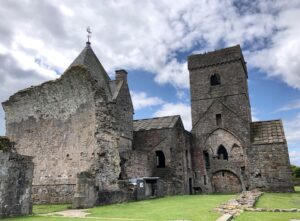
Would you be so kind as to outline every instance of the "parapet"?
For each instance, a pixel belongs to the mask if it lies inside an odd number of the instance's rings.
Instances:
[[[191,70],[205,68],[212,66],[224,64],[233,62],[237,61],[241,61],[245,71],[247,77],[248,77],[247,73],[246,64],[239,44],[235,46],[226,48],[214,51],[201,54],[192,55],[188,57],[188,69]]]

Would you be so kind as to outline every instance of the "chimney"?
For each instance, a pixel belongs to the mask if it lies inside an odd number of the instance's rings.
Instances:
[[[122,69],[120,70],[116,70],[115,73],[115,77],[117,81],[124,81],[122,82],[127,83],[127,71]]]

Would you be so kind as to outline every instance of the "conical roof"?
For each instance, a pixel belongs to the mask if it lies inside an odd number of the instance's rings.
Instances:
[[[90,72],[93,78],[99,82],[100,86],[102,86],[106,93],[109,98],[111,98],[111,92],[109,84],[110,80],[109,76],[108,75],[97,57],[91,47],[90,42],[87,42],[85,47],[82,51],[72,63],[69,68],[73,66],[81,65],[86,67]]]

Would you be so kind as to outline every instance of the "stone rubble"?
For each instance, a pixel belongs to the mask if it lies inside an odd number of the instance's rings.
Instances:
[[[234,216],[238,215],[243,211],[245,210],[250,211],[253,209],[256,210],[253,208],[256,202],[263,193],[263,192],[260,191],[256,189],[255,190],[249,191],[245,191],[240,194],[237,198],[233,199],[230,200],[225,203],[222,204],[217,208],[214,210],[224,214],[229,214]]]

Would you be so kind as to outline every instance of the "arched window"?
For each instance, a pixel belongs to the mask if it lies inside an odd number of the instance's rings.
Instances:
[[[217,152],[218,158],[219,159],[229,160],[228,159],[228,153],[226,149],[223,145],[220,145]]]
[[[210,168],[210,164],[209,153],[207,151],[203,151],[204,159],[205,161],[206,169],[209,169]]]
[[[156,164],[157,168],[165,168],[165,156],[163,152],[161,151],[156,151]]]
[[[222,84],[221,83],[220,79],[220,75],[216,73],[214,74],[210,77],[210,82],[211,86],[218,85]]]

